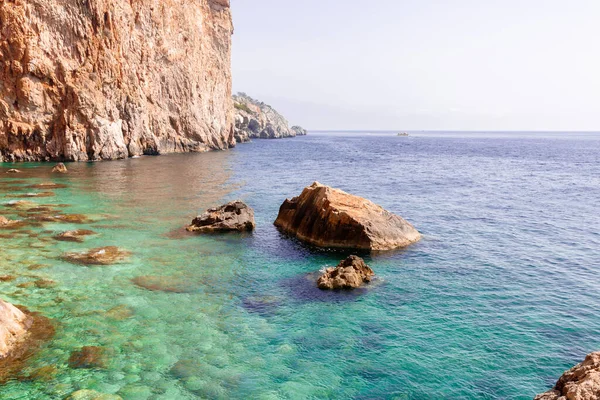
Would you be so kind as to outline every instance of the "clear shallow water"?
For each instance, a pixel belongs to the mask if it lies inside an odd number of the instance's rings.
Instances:
[[[25,186],[48,181],[67,184],[66,188],[53,190],[57,196],[30,200],[43,204],[60,204],[59,211],[89,215],[93,222],[80,225],[49,223],[0,232],[0,273],[18,276],[13,282],[0,282],[2,297],[55,319],[58,333],[32,361],[26,374],[44,365],[56,365],[57,373],[51,380],[14,380],[0,388],[2,399],[60,398],[80,388],[120,394],[124,399],[275,398],[528,399],[551,386],[563,370],[580,361],[587,352],[600,349],[600,283],[596,277],[600,262],[600,135],[414,133],[410,138],[382,134],[317,134],[292,140],[256,141],[229,152],[148,157],[123,161],[68,165],[71,172],[63,177],[48,174],[49,164],[19,164],[24,174],[9,176],[0,172],[0,197],[38,191]],[[348,255],[316,251],[281,236],[272,225],[282,201],[316,180],[366,197],[411,220],[424,235],[423,241],[405,250],[365,257],[381,279],[366,290],[350,293],[327,293],[316,290],[308,275]],[[254,235],[188,236],[179,229],[201,210],[239,197],[255,208],[258,227]],[[133,253],[121,264],[102,267],[75,266],[60,259],[61,253],[114,244]],[[107,370],[73,370],[66,364],[71,352],[85,345],[102,345],[111,351]],[[147,276],[169,276],[188,293],[153,292],[134,285],[131,278]],[[71,228],[88,228],[100,233],[83,243],[54,242],[51,235]],[[22,283],[43,278],[58,282],[54,288],[17,287]],[[185,371],[171,369],[180,360],[192,360]],[[13,209],[1,206],[2,215],[15,218]]]

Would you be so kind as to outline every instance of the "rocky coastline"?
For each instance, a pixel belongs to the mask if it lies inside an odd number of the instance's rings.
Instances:
[[[272,107],[251,97],[244,93],[239,93],[233,96],[235,114],[235,138],[238,143],[248,142],[252,139],[279,139],[306,135],[307,131],[299,126],[294,126],[290,127],[287,119]]]

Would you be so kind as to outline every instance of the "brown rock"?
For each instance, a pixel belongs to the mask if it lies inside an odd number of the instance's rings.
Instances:
[[[389,250],[407,246],[421,239],[421,235],[413,226],[402,218],[386,210],[370,201],[315,182],[310,186],[305,188],[300,196],[285,201],[282,205],[275,223],[283,232],[292,235],[305,242],[318,247],[362,249],[367,250]]]
[[[600,400],[600,352],[595,352],[587,355],[584,361],[564,373],[560,378],[553,389],[536,396],[534,400]]]
[[[233,144],[233,105],[231,99],[231,38],[233,28],[228,0],[174,0],[169,2],[104,0],[67,1],[30,0],[0,2],[0,56],[2,63],[0,72],[0,161],[66,160],[73,161],[122,158],[144,154],[224,149]]]
[[[102,368],[106,368],[107,364],[107,356],[104,348],[96,346],[83,346],[80,350],[72,352],[69,358],[68,363],[71,368],[82,369]]]
[[[53,380],[58,373],[58,369],[57,366],[52,364],[38,368],[31,373],[28,377],[29,380],[36,380],[48,382]]]
[[[67,173],[68,171],[67,167],[63,163],[59,163],[53,167],[52,172],[55,173]]]
[[[76,242],[83,242],[86,237],[91,235],[95,235],[94,231],[82,229],[77,229],[79,230],[67,231],[54,236],[54,239],[61,241]]]
[[[31,219],[42,222],[68,223],[81,224],[89,222],[89,218],[87,216],[80,214],[61,214],[58,213],[50,215],[46,214],[32,216]]]
[[[8,282],[12,281],[17,278],[13,275],[3,275],[1,276],[0,277],[0,282]]]
[[[78,252],[72,253],[66,253],[62,258],[72,263],[86,265],[110,265],[122,260],[128,256],[129,252],[122,250],[115,246],[109,246],[107,247],[95,248],[85,252],[79,253]]]
[[[125,305],[120,305],[114,307],[105,312],[106,317],[116,320],[120,321],[125,320],[132,317],[134,314],[134,310],[129,307]]]
[[[48,319],[36,313],[32,313],[22,307],[16,307],[9,303],[0,300],[0,383],[4,382],[10,378],[16,376],[23,368],[26,362],[37,350],[41,344],[54,335],[54,328]]]
[[[6,173],[10,173],[12,174],[17,173],[21,173],[21,171],[17,169],[10,169],[6,171],[8,172]]]
[[[87,389],[82,389],[77,391],[70,394],[71,395],[64,400],[124,400],[120,396],[113,394],[107,394]]]
[[[334,268],[327,268],[323,274],[318,279],[317,284],[320,289],[338,290],[341,289],[352,289],[357,288],[370,281],[374,274],[373,270],[367,265],[362,258],[353,255],[342,261]]]
[[[194,285],[188,278],[172,276],[140,276],[131,280],[137,286],[153,291],[158,291],[174,293],[189,293],[197,290],[197,285]]]
[[[7,195],[7,197],[16,198],[36,198],[49,197],[53,197],[56,195],[52,192],[36,192],[38,193],[33,193],[15,194]]]
[[[0,228],[12,228],[20,226],[24,225],[23,221],[20,221],[10,220],[3,216],[0,216]]]
[[[241,201],[234,201],[219,207],[210,209],[193,220],[191,225],[186,228],[189,232],[198,232],[205,233],[216,232],[237,231],[241,232],[254,230],[255,226],[254,214],[254,210]]]
[[[11,304],[0,299],[0,359],[8,356],[19,343],[24,341],[28,331],[32,323],[32,318],[28,316],[22,311]]]
[[[41,288],[51,288],[56,286],[56,282],[52,280],[48,279],[40,279],[34,282],[34,283],[36,287]]]
[[[29,185],[28,188],[37,189],[56,189],[67,188],[68,186],[64,184],[60,184],[49,182],[50,183],[45,183]]]

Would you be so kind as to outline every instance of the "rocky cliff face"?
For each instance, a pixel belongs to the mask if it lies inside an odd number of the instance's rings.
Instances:
[[[139,0],[135,1],[103,0],[9,0],[0,2],[0,161],[49,160],[83,160],[114,159],[143,154],[221,149],[234,145],[230,62],[232,25],[229,0]]]
[[[243,93],[239,93],[233,97],[235,112],[235,137],[237,142],[246,142],[253,138],[273,139],[291,137],[302,135],[306,135],[307,131],[298,126],[289,127],[288,121],[272,107],[264,103],[254,99]]]
[[[596,400],[600,399],[600,352],[595,352],[587,355],[584,361],[564,373],[557,382],[554,388],[546,392],[535,397],[535,400]]]

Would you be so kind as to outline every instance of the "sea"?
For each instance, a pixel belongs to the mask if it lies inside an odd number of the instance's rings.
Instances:
[[[408,137],[392,132],[338,132],[310,132],[308,136],[281,140],[255,140],[228,151],[143,157],[118,161],[67,164],[69,174],[51,174],[51,163],[0,164],[0,215],[25,221],[19,226],[0,230],[0,275],[14,278],[0,282],[0,298],[51,318],[56,331],[17,376],[0,386],[0,399],[62,399],[79,390],[91,390],[129,400],[226,399],[529,399],[551,388],[562,373],[600,346],[600,132],[410,132]],[[312,248],[278,232],[273,224],[283,200],[297,195],[314,180],[369,199],[411,222],[424,235],[421,241],[402,250],[360,254],[376,273],[376,279],[362,289],[346,292],[321,292],[314,284],[319,271],[355,253]],[[239,198],[255,209],[257,228],[253,234],[192,235],[182,229],[206,209]],[[63,255],[106,246],[117,246],[130,255],[113,265],[93,266],[70,263]],[[94,368],[73,368],[68,359],[85,345],[104,348],[105,365]],[[80,243],[57,241],[53,236],[71,229],[88,229],[97,233]],[[36,219],[49,207],[52,215],[83,215],[75,224],[58,218]],[[40,183],[58,183],[58,188],[40,189]],[[10,167],[21,169],[21,174],[5,174]]]

